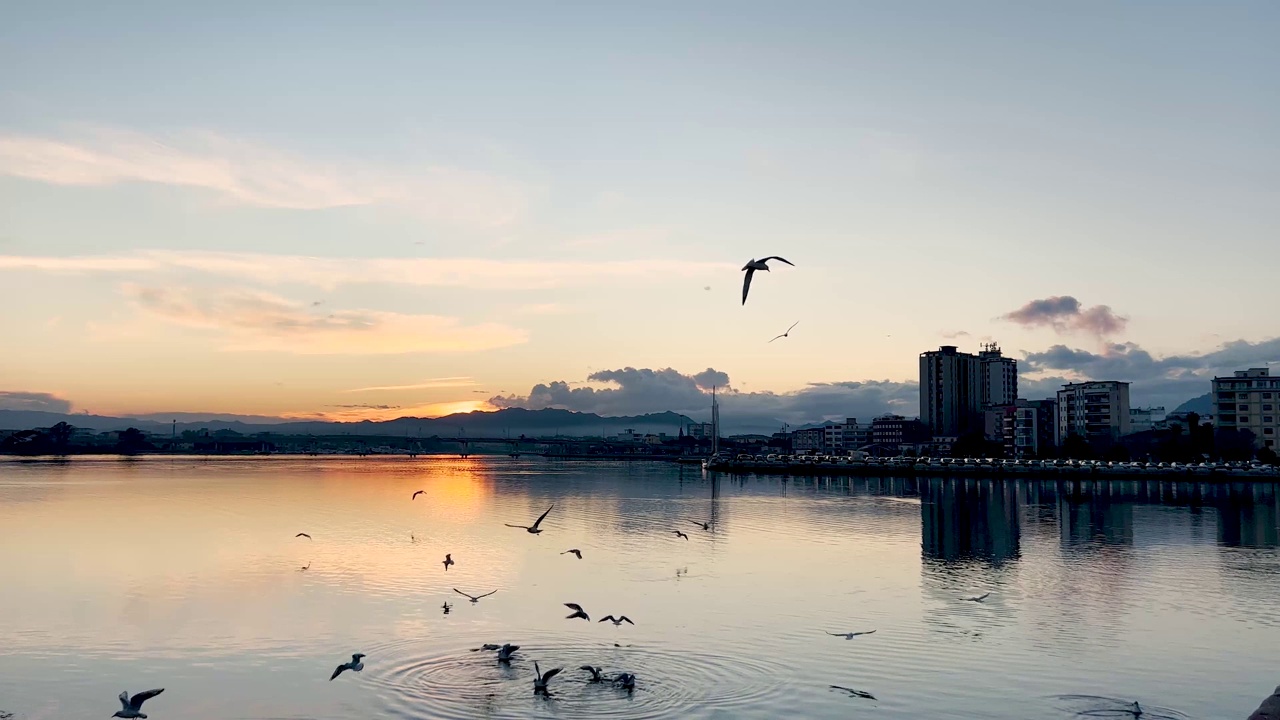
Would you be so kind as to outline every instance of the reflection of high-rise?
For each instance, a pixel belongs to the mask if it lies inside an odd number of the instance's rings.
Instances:
[[[1017,486],[1015,482],[939,479],[921,483],[922,552],[926,558],[943,560],[982,559],[995,565],[1019,557],[1020,525]]]
[[[1218,517],[1218,541],[1220,545],[1231,547],[1248,547],[1271,548],[1280,546],[1280,495],[1277,495],[1275,485],[1249,485],[1245,490],[1236,492],[1231,488],[1219,488],[1222,492],[1214,494]]]
[[[1100,542],[1109,545],[1133,545],[1134,535],[1133,502],[1120,498],[1112,499],[1102,492],[1080,493],[1066,490],[1059,498],[1059,518],[1061,543],[1065,546],[1085,545]]]

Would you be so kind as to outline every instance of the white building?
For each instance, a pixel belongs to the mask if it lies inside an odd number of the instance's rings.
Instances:
[[[713,423],[690,423],[686,428],[686,435],[691,438],[700,439],[708,439],[712,437],[715,427]]]
[[[1256,446],[1276,449],[1280,436],[1280,381],[1280,377],[1271,376],[1268,368],[1251,368],[1247,370],[1236,371],[1232,377],[1215,377],[1213,381],[1213,394],[1214,412],[1217,429],[1229,429],[1248,430],[1254,433]]]
[[[1136,433],[1163,428],[1165,426],[1166,412],[1165,406],[1145,408],[1131,408],[1129,412],[1130,420],[1130,433]]]
[[[1018,385],[1017,360],[1003,356],[1000,348],[995,342],[983,344],[979,356],[981,379],[981,400],[983,409],[1014,405],[1018,397]]]
[[[1129,382],[1115,381],[1095,381],[1067,384],[1057,393],[1058,429],[1058,444],[1062,445],[1070,435],[1074,434],[1088,440],[1105,439],[1113,440],[1130,432]]]

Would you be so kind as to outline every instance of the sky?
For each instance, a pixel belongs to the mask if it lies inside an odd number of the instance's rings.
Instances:
[[[1173,404],[1208,391],[1209,376],[1280,361],[1275,251],[1280,215],[1280,6],[1270,2],[888,3],[382,3],[346,8],[314,3],[49,3],[10,8],[0,29],[0,304],[0,407],[123,415],[176,411],[354,419],[544,405],[617,414],[700,407],[713,380],[733,400],[793,422],[892,411],[915,415],[918,353],[949,343],[971,352],[992,339],[1020,361],[1023,397],[1047,397],[1064,378],[1131,380],[1135,404]],[[791,260],[756,275],[747,304],[741,304],[742,264],[772,254]]]

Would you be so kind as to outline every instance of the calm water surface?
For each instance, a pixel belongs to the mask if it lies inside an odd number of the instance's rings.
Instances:
[[[1280,680],[1280,564],[1276,486],[1133,482],[708,478],[698,469],[657,464],[573,463],[503,459],[77,459],[66,463],[0,461],[0,709],[23,719],[106,718],[122,689],[168,688],[145,707],[154,720],[398,718],[1072,718],[1057,696],[1071,694],[1133,699],[1200,718],[1244,718]],[[584,683],[583,663],[638,674],[635,694]],[[532,663],[565,667],[549,700],[532,696]],[[627,613],[636,626],[565,620],[564,602],[579,602],[594,618]],[[489,641],[523,647],[510,669],[471,649]],[[328,681],[332,669],[355,651],[367,652],[365,671]],[[502,526],[527,524],[554,502],[540,536]],[[832,683],[871,692],[877,700],[856,699],[827,689]],[[450,589],[498,593],[474,606]],[[823,632],[878,631],[849,641]],[[712,533],[697,528],[690,519],[714,521]],[[446,572],[440,561],[448,551],[458,563]],[[991,592],[984,604],[961,598]],[[584,559],[558,553],[580,547]]]

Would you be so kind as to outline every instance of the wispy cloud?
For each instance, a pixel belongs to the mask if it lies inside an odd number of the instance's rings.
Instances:
[[[267,208],[306,209],[377,205],[396,206],[421,215],[460,224],[490,226],[507,224],[525,213],[527,202],[523,189],[510,181],[452,167],[430,166],[407,173],[352,163],[320,163],[266,146],[202,131],[186,131],[160,137],[120,130],[93,127],[62,138],[0,133],[0,174],[60,185],[81,186],[107,186],[125,183],[148,183],[202,189],[230,203]]]
[[[1086,308],[1073,296],[1053,296],[1047,298],[1032,300],[1020,308],[1004,315],[1001,319],[1028,327],[1050,326],[1058,333],[1082,331],[1104,338],[1120,332],[1127,326],[1128,319],[1114,313],[1109,306],[1101,305]]]
[[[346,284],[371,283],[485,289],[542,289],[570,285],[615,283],[624,280],[650,282],[655,278],[701,277],[738,268],[732,264],[707,262],[671,262],[655,259],[608,261],[498,260],[483,258],[389,258],[321,257],[224,252],[148,250],[116,255],[40,256],[0,255],[0,270],[63,273],[118,273],[131,275],[190,272],[236,278],[267,284],[295,283],[330,289]]]
[[[217,331],[224,340],[224,350],[281,352],[299,354],[345,354],[349,355],[479,351],[514,345],[527,341],[527,333],[520,329],[493,323],[466,326],[454,318],[431,315],[416,315],[371,311],[340,311],[318,314],[302,304],[269,294],[246,289],[205,290],[201,289],[151,287],[129,284],[123,290],[140,310],[170,322],[186,326]]]
[[[342,391],[348,393],[412,390],[421,389],[470,387],[476,384],[471,377],[463,376],[435,378],[412,384],[378,386],[362,387]]]

